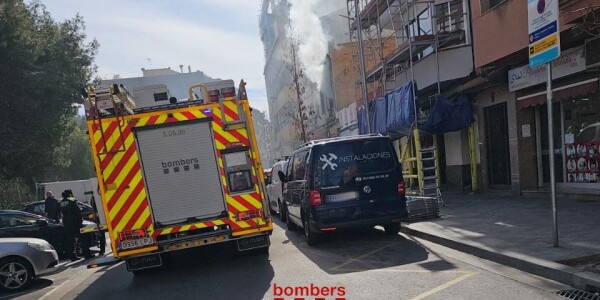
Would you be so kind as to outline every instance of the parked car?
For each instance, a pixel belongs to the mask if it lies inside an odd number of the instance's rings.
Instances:
[[[286,213],[287,228],[292,231],[303,227],[307,243],[312,246],[318,243],[321,233],[356,227],[382,225],[388,234],[398,234],[401,220],[407,217],[405,190],[405,183],[402,176],[402,168],[390,139],[380,135],[365,135],[359,136],[312,141],[295,151],[290,158],[285,173],[279,170],[278,175],[283,183],[283,209]]]
[[[283,186],[281,181],[277,175],[279,171],[285,170],[287,164],[287,160],[277,161],[272,167],[271,170],[272,177],[266,187],[267,191],[267,195],[270,206],[273,212],[277,213],[282,221],[285,221],[285,214],[281,210],[283,200],[282,193]]]
[[[580,131],[577,135],[575,141],[577,143],[587,143],[600,140],[600,122],[596,123],[594,123],[586,126],[582,129]]]
[[[45,216],[45,201],[36,201],[38,202],[33,202],[26,205],[22,210],[26,212],[42,216]],[[91,222],[95,222],[95,213],[93,208],[89,205],[78,201],[77,203],[82,212],[83,219]]]
[[[42,276],[55,271],[58,260],[58,256],[55,250],[47,241],[34,238],[0,238],[0,289],[6,291],[16,291],[24,289],[28,286],[33,278]]]
[[[15,238],[20,237],[37,238],[42,239],[50,243],[56,250],[59,255],[64,254],[64,247],[63,243],[64,235],[64,230],[63,225],[53,220],[34,214],[21,211],[9,210],[2,210],[0,213],[0,238]],[[82,238],[86,238],[91,246],[99,245],[100,234],[96,230],[88,233],[82,234]],[[83,220],[83,227],[92,228],[96,227],[95,223]],[[79,252],[81,249],[79,243],[76,248]]]

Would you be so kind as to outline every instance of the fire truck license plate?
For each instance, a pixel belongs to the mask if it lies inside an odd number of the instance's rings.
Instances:
[[[152,237],[146,237],[142,238],[133,240],[129,240],[123,241],[119,243],[119,249],[124,250],[128,249],[141,247],[154,244],[154,241]]]
[[[239,251],[240,250],[248,250],[261,247],[268,246],[270,245],[270,241],[268,235],[260,235],[262,236],[257,236],[248,238],[244,238],[237,241]]]

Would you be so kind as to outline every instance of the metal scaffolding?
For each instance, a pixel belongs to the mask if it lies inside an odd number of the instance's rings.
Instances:
[[[401,159],[405,168],[405,178],[409,180],[407,186],[415,188],[414,193],[421,196],[436,196],[441,204],[441,195],[439,191],[440,182],[439,149],[436,136],[426,137],[419,133],[417,123],[427,117],[427,112],[433,105],[434,98],[441,93],[439,53],[439,48],[451,45],[466,34],[466,30],[454,30],[460,27],[466,16],[463,1],[456,0],[436,5],[434,0],[347,0],[348,23],[351,40],[355,41],[358,46],[355,55],[360,63],[361,76],[356,83],[361,86],[363,103],[376,99],[395,89],[406,82],[415,82],[414,63],[428,56],[435,55],[436,69],[431,75],[437,79],[436,91],[428,97],[420,97],[416,88],[412,88],[415,105],[415,118],[413,126],[400,149]],[[369,117],[369,105],[365,105]],[[421,111],[416,110],[421,106]]]

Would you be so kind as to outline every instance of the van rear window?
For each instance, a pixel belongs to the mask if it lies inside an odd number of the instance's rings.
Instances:
[[[327,144],[319,148],[317,155],[314,173],[315,187],[325,187],[351,185],[357,175],[363,175],[384,172],[394,169],[396,165],[396,159],[388,141],[384,139],[378,139],[374,140],[367,140],[351,141]]]

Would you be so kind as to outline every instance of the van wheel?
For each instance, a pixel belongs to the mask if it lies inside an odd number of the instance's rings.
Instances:
[[[303,221],[304,232],[307,244],[310,246],[314,246],[318,244],[319,243],[320,235],[319,233],[313,232],[308,224],[308,222],[305,217]]]
[[[279,213],[279,217],[282,222],[286,222],[286,211],[285,207],[282,206],[281,201],[278,201]]]
[[[401,226],[400,223],[392,223],[384,225],[384,227],[385,233],[389,235],[397,235],[400,231]]]
[[[294,223],[291,220],[290,215],[289,217],[289,212],[286,206],[285,212],[286,210],[286,221],[287,229],[290,231],[296,231],[298,230],[298,226]]]

